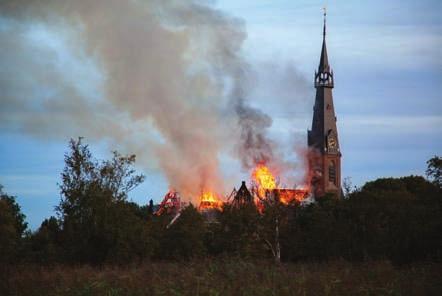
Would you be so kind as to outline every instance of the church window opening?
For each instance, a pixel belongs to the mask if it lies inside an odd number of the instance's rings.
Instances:
[[[336,164],[334,160],[331,160],[329,164],[329,182],[330,182],[336,185]]]

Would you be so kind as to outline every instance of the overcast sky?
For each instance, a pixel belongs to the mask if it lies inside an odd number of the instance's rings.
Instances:
[[[442,84],[442,1],[406,1],[345,1],[327,1],[327,41],[329,60],[335,75],[334,96],[342,154],[342,174],[352,178],[354,185],[362,185],[367,181],[382,177],[424,174],[427,160],[434,155],[442,155],[442,93],[439,89]],[[318,65],[322,38],[322,1],[264,0],[219,0],[214,5],[217,9],[244,21],[247,37],[241,50],[244,57],[254,69],[260,83],[253,86],[249,100],[272,117],[271,137],[290,146],[295,138],[298,146],[306,145],[306,132],[310,125],[314,100],[313,75]],[[53,208],[60,199],[57,186],[69,138],[79,136],[66,131],[56,137],[41,137],[20,131],[11,120],[0,128],[0,182],[8,194],[16,195],[32,228],[36,228],[44,218],[54,214]],[[88,77],[87,82],[83,82],[83,91],[91,91],[100,81],[87,55],[79,62],[69,55],[69,40],[37,26],[27,31],[29,44],[36,46],[28,51],[38,56],[38,50],[46,47],[57,52],[58,63],[70,69],[73,84],[79,83],[77,77]],[[130,194],[132,200],[144,205],[151,197],[158,203],[167,190],[168,182],[161,171],[154,168],[139,167],[147,178],[145,183]],[[21,69],[11,69],[8,65],[13,48],[0,44],[0,78],[14,84],[18,88],[28,88],[29,84],[20,75],[27,70],[27,62],[15,63]],[[91,148],[97,157],[109,157],[109,150],[118,149],[111,142],[90,140]],[[232,158],[221,156],[221,167],[226,174],[240,167]],[[14,110],[1,98],[0,117],[18,117]],[[0,32],[19,26],[0,12]],[[244,173],[235,176],[247,178]],[[58,116],[49,112],[48,117]]]

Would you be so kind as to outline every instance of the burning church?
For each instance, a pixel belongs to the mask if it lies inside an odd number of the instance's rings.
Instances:
[[[270,200],[280,202],[284,204],[301,203],[309,197],[320,198],[326,194],[332,194],[341,197],[341,156],[333,100],[332,90],[334,86],[334,75],[329,63],[326,44],[326,14],[324,11],[324,19],[322,47],[318,69],[314,76],[314,85],[316,92],[311,129],[307,131],[308,152],[306,157],[308,162],[305,185],[297,188],[286,188],[280,185],[276,173],[272,171],[265,161],[257,162],[251,174],[251,184],[248,189],[244,180],[238,190],[234,188],[231,194],[224,201],[212,191],[202,191],[199,200],[198,210],[205,214],[218,210],[223,210],[223,203],[228,203],[233,207],[239,207],[245,204],[255,203],[259,211],[263,209],[265,202]],[[165,197],[157,214],[165,212],[172,213],[176,215],[173,221],[179,217],[180,210],[183,206],[180,201],[178,193],[171,191]]]

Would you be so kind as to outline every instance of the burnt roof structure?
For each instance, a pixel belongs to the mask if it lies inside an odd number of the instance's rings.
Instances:
[[[180,196],[178,192],[173,190],[169,190],[166,194],[163,199],[158,208],[154,213],[156,215],[162,215],[163,213],[175,215],[181,211],[181,200]]]
[[[232,205],[234,207],[240,207],[243,205],[253,203],[254,199],[252,195],[246,186],[246,182],[244,181],[242,181],[242,183],[240,187],[236,192],[237,193],[233,196]]]

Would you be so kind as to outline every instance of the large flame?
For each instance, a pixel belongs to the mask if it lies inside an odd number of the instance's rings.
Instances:
[[[257,186],[257,193],[260,198],[266,198],[268,193],[274,196],[278,196],[279,201],[284,204],[289,204],[295,201],[299,202],[306,198],[308,194],[308,189],[282,189],[277,186],[276,179],[272,173],[269,168],[262,164],[259,164],[254,170],[252,174],[253,179]]]
[[[267,190],[272,190],[277,188],[275,178],[271,172],[270,172],[269,168],[264,165],[261,164],[256,167],[252,174],[253,179],[256,183],[258,187],[258,193],[260,197],[264,197]]]
[[[215,193],[208,191],[204,191],[201,196],[200,198],[200,202],[199,209],[201,211],[205,210],[216,209],[221,210],[223,202],[217,197]]]

